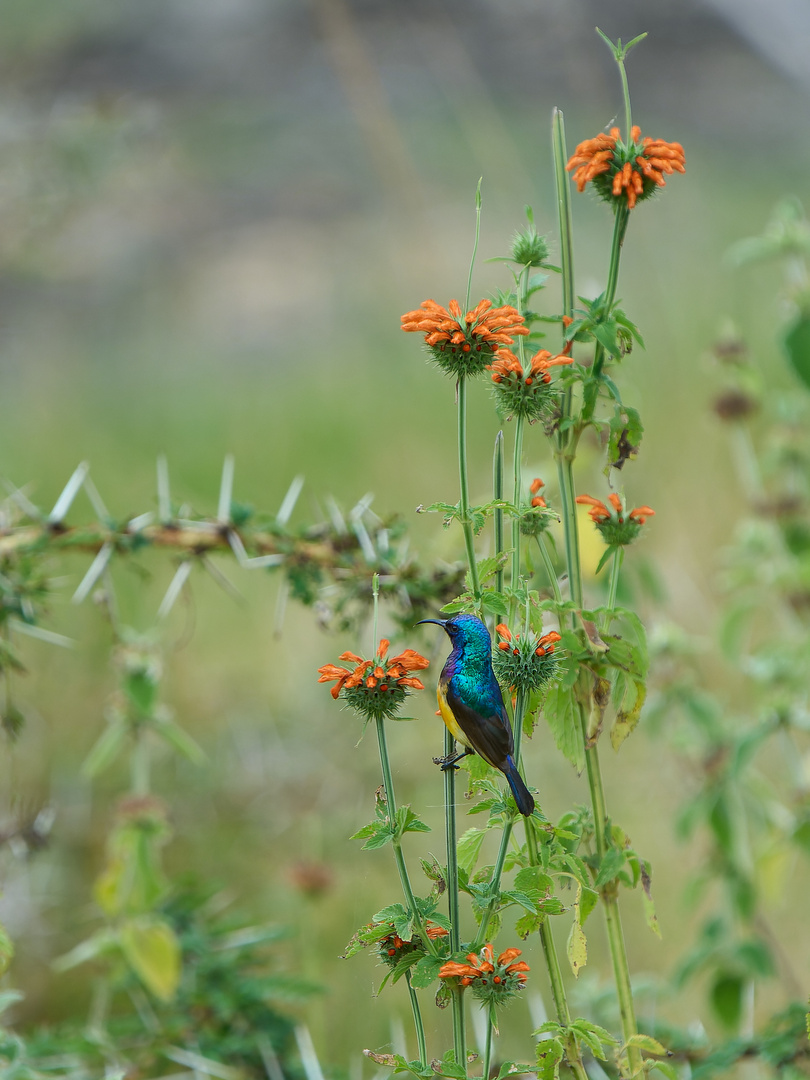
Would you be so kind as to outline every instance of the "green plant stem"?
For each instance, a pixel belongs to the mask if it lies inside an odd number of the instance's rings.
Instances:
[[[466,1077],[467,1073],[466,1034],[463,989],[460,985],[451,990],[451,1000],[454,1046],[454,1054],[457,1065],[461,1066]]]
[[[483,1062],[482,1067],[482,1080],[489,1080],[491,1065],[494,1021],[494,1017],[490,1008],[487,1012],[486,1033]]]
[[[554,164],[561,248],[562,292],[562,314],[570,317],[573,312],[573,305],[575,297],[573,253],[573,231],[571,210],[569,177],[566,169],[567,155],[565,141],[564,116],[561,110],[554,108],[552,115],[552,148]]]
[[[142,725],[138,725],[135,732],[135,743],[131,757],[130,767],[131,771],[131,790],[133,795],[140,797],[148,795],[150,791],[150,750],[147,740],[149,731]]]
[[[481,188],[483,178],[479,178],[476,193],[476,219],[473,250],[472,250],[468,276],[464,313],[470,310],[472,282],[473,271],[479,243],[480,233],[480,226],[482,205]]]
[[[539,931],[548,973],[558,1023],[566,1029],[570,1027],[571,1019],[560,963],[549,920],[546,917],[540,926]],[[570,1035],[565,1038],[566,1060],[577,1080],[588,1080],[577,1043],[574,1037]],[[524,820],[527,842],[527,848],[530,866],[538,866],[540,862],[534,825],[530,818]]]
[[[632,115],[630,94],[628,81],[623,57],[616,56],[617,64],[619,69],[625,108],[625,138],[628,144],[631,142],[632,121]]]
[[[456,831],[455,779],[455,769],[451,767],[444,771],[445,813],[446,835],[448,912],[451,924],[450,933],[450,950],[453,954],[460,950],[460,919]],[[454,1049],[456,1061],[466,1071],[466,1036],[463,997],[463,988],[458,985],[452,989],[452,1010]],[[445,757],[451,757],[455,751],[455,740],[450,732],[446,729],[444,739],[444,747]]]
[[[511,818],[504,826],[498,853],[491,880],[490,887],[492,895],[480,923],[478,933],[472,947],[472,951],[477,951],[485,944],[490,921],[498,904],[500,883],[505,859],[508,850],[513,828],[513,822]]]
[[[493,461],[493,499],[502,501],[504,490],[504,443],[503,432],[499,431],[496,437]],[[499,559],[504,549],[504,517],[503,510],[496,509],[493,516],[495,557]],[[500,564],[495,576],[495,587],[498,592],[502,592],[504,585],[504,568]]]
[[[619,545],[614,552],[613,558],[611,562],[611,570],[606,607],[607,609],[603,620],[602,629],[604,631],[608,630],[612,617],[612,613],[615,607],[620,573],[623,561],[624,552],[624,548]]]
[[[604,888],[600,893],[605,918],[619,1006],[624,1040],[626,1042],[637,1033],[637,1029],[626,948],[619,909],[616,884]],[[580,704],[578,709],[583,736],[586,747],[585,754],[588,779],[592,806],[596,849],[600,862],[605,856],[608,846],[607,828],[608,818],[597,745],[588,746],[587,718]],[[631,1074],[635,1075],[641,1067],[641,1054],[638,1048],[632,1046],[628,1051]]]
[[[573,469],[578,438],[568,424],[573,414],[572,392],[568,389],[563,397],[561,416],[562,430],[558,429],[556,450],[565,536],[565,547],[571,599],[581,607],[583,595]],[[563,291],[563,315],[570,316],[573,311],[573,257],[571,217],[567,175],[564,168],[566,159],[563,118],[558,109],[553,115],[553,146],[560,226]],[[629,974],[629,968],[615,890],[603,890],[602,897],[625,1042],[637,1032]],[[583,736],[598,856],[603,857],[606,850],[607,814],[597,745],[588,746],[587,718],[580,699],[576,705]],[[618,280],[619,260],[628,218],[626,207],[619,207],[616,212],[606,295],[606,310],[613,304]],[[641,1055],[637,1048],[630,1048],[628,1054],[631,1073],[636,1074],[641,1069]],[[578,425],[580,431],[585,418],[586,401]],[[578,690],[589,692],[583,685]]]
[[[410,972],[406,971],[405,976],[411,1003],[414,1025],[417,1041],[420,1065],[424,1068],[427,1066],[427,1053],[425,1033],[418,996],[411,983]]]
[[[537,537],[537,541],[541,556],[555,600],[559,603],[562,599],[561,591],[559,585],[558,577],[545,541],[545,537],[542,534]]]
[[[605,292],[605,309],[608,313],[615,301],[619,274],[621,252],[626,233],[630,212],[626,202],[616,203],[614,226],[607,282]]]
[[[518,415],[515,420],[514,459],[513,464],[513,503],[515,507],[520,507],[522,474],[521,467],[524,429],[524,416]],[[512,563],[510,584],[514,591],[518,588],[520,577],[521,553],[521,544],[520,521],[518,517],[512,517]],[[516,599],[513,595],[510,612],[510,621],[514,619]]]
[[[460,511],[472,591],[477,601],[480,597],[480,587],[474,547],[473,525],[469,519],[469,498],[467,452],[467,411],[466,378],[462,375],[457,383],[458,403],[458,446],[460,493]]]
[[[403,891],[425,949],[434,956],[438,954],[436,947],[428,935],[414,895],[399,838],[395,836],[392,842],[397,867]],[[375,721],[381,767],[389,819],[394,825],[397,809],[385,730],[384,719],[378,716]]]

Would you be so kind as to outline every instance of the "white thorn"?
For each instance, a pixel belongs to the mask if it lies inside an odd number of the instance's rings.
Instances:
[[[72,603],[77,605],[82,603],[104,571],[114,551],[112,543],[106,541],[100,549],[72,598]]]
[[[61,493],[47,519],[49,523],[57,523],[63,520],[82,485],[89,470],[88,462],[82,462],[77,466]]]

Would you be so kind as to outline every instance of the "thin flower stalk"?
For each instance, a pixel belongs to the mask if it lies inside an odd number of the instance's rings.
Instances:
[[[406,971],[405,976],[409,994],[411,1005],[417,1042],[420,1065],[424,1068],[427,1066],[427,1050],[424,1026],[418,996],[411,983],[410,971]]]
[[[469,516],[469,496],[467,442],[467,379],[462,374],[458,381],[457,388],[459,480],[460,484],[460,513],[473,595],[477,600],[480,596],[480,588],[474,544],[473,526]]]
[[[557,434],[557,459],[561,495],[566,557],[571,600],[580,608],[583,602],[579,536],[573,468],[578,439],[572,427]],[[628,962],[616,894],[609,890],[601,893],[625,1043],[637,1033]],[[573,313],[573,258],[570,202],[561,192],[562,187],[568,188],[564,131],[562,114],[557,111],[554,116],[553,146],[559,205],[563,288],[563,317],[571,317]],[[585,757],[592,808],[597,855],[602,859],[607,849],[606,840],[607,812],[597,744],[588,746],[588,718],[582,705],[578,703],[579,720],[586,748]],[[607,286],[613,291],[607,302],[612,305],[618,280],[619,260],[627,221],[617,207]],[[637,1047],[630,1047],[627,1051],[631,1074],[635,1075],[641,1068],[641,1054]],[[573,401],[570,391],[563,399],[562,420],[570,420],[573,414]],[[579,424],[584,420],[585,402]]]
[[[496,437],[493,461],[493,498],[497,501],[503,499],[504,491],[504,443],[503,432],[499,431]],[[504,549],[504,513],[502,509],[495,509],[493,517],[495,557],[499,559]],[[504,570],[499,560],[499,566],[495,576],[495,587],[498,592],[502,592],[504,587]]]
[[[606,631],[609,627],[612,616],[616,603],[620,573],[623,561],[624,551],[624,547],[618,546],[615,551],[611,563],[611,573],[606,606],[607,610],[604,617],[602,629]]]
[[[443,773],[444,781],[447,869],[448,913],[451,925],[450,930],[450,949],[452,953],[460,951],[460,914],[458,877],[455,768],[448,768]],[[456,1063],[462,1067],[466,1073],[466,1030],[462,988],[454,985],[451,989],[451,1001],[454,1049]],[[449,730],[445,729],[444,742],[444,757],[451,757],[455,751],[455,740]]]

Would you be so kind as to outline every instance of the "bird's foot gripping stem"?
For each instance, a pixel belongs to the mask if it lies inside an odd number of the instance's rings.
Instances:
[[[441,771],[446,771],[450,769],[458,770],[459,766],[455,763],[467,756],[475,753],[475,751],[469,748],[466,748],[461,752],[443,757],[433,757],[433,763],[441,766]]]

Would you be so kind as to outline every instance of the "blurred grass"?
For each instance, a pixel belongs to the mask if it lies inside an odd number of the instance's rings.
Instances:
[[[224,455],[235,453],[237,500],[273,510],[297,472],[308,478],[296,517],[311,518],[326,493],[348,506],[371,490],[379,513],[402,511],[425,560],[458,556],[459,538],[413,508],[456,495],[453,389],[423,363],[417,345],[398,331],[399,315],[426,297],[463,296],[481,154],[469,140],[470,121],[450,101],[400,120],[420,185],[421,213],[407,213],[376,180],[350,114],[294,113],[284,99],[66,95],[61,112],[43,112],[41,91],[28,100],[36,120],[8,103],[7,141],[19,182],[6,206],[13,242],[4,244],[0,471],[48,508],[78,460],[90,460],[94,480],[116,518],[154,509],[155,456],[167,454],[174,498],[212,512]],[[195,574],[193,608],[172,615],[167,698],[209,755],[203,768],[164,763],[154,783],[171,804],[177,837],[167,851],[167,867],[222,881],[252,916],[285,922],[299,930],[286,961],[323,980],[328,995],[308,1012],[324,1061],[345,1065],[362,1046],[381,1046],[391,1039],[388,1016],[406,1011],[397,990],[369,1001],[380,974],[367,959],[337,960],[353,929],[397,896],[388,851],[362,855],[346,838],[370,818],[378,779],[375,747],[314,681],[315,669],[341,651],[370,643],[328,639],[291,604],[282,638],[273,637],[276,583],[269,573],[247,575],[218,560],[247,597],[240,607]],[[641,456],[623,475],[631,504],[650,503],[658,513],[637,553],[656,564],[669,594],[665,613],[704,643],[717,616],[716,566],[740,504],[729,449],[707,405],[718,380],[708,348],[729,317],[739,322],[774,387],[790,385],[772,344],[778,286],[766,269],[732,275],[721,261],[730,242],[761,228],[779,196],[805,187],[803,151],[781,160],[778,171],[753,154],[740,169],[738,150],[693,120],[644,117],[644,86],[634,85],[637,114],[648,132],[685,143],[689,172],[632,217],[619,292],[648,342],[622,365],[626,398],[640,405],[647,428]],[[53,626],[79,643],[69,655],[32,641],[23,646],[31,672],[18,688],[30,722],[3,770],[9,803],[51,801],[58,807],[53,844],[28,864],[7,866],[3,913],[20,942],[11,978],[28,991],[28,1018],[72,1013],[88,987],[84,973],[53,977],[48,964],[92,926],[90,881],[99,870],[112,801],[126,780],[116,769],[92,788],[79,779],[80,764],[98,734],[112,678],[107,666],[108,633],[98,610],[68,605],[88,560],[74,555],[53,570],[66,577],[53,597]],[[663,944],[643,929],[639,898],[629,897],[624,916],[633,970],[666,976],[697,918],[681,904],[685,881],[702,856],[674,844],[671,823],[690,786],[682,766],[642,732],[604,766],[612,809],[642,853],[652,853]],[[555,100],[495,102],[507,142],[519,148],[528,189],[497,159],[485,169],[482,244],[474,294],[504,283],[487,258],[501,253],[531,201],[541,229],[555,233],[545,122]],[[393,730],[399,798],[427,808],[426,819],[440,830],[439,781],[429,762],[442,736],[427,693],[418,703],[418,722]],[[90,2],[20,27],[30,69],[36,71],[106,17]],[[542,728],[528,748],[526,770],[551,818],[586,798],[584,783],[560,760]],[[610,224],[605,208],[584,197],[575,198],[579,289],[598,293],[605,272]],[[167,555],[147,555],[147,585],[124,566],[116,571],[124,622],[149,628],[172,571]],[[470,426],[473,500],[486,498],[496,421],[483,382],[472,395]],[[328,864],[335,883],[320,900],[303,901],[290,883],[290,869],[301,856]],[[566,109],[570,147],[610,119],[578,104]],[[525,448],[527,475],[554,476],[541,433],[531,432]],[[579,486],[599,493],[598,448],[584,445]],[[592,967],[606,969],[602,928],[591,926]],[[705,670],[735,697],[734,675],[711,658]],[[676,1003],[675,1016],[690,1022],[702,1009],[698,996]],[[802,915],[775,901],[774,913],[790,934]],[[540,993],[546,995],[539,950],[531,947]],[[810,963],[807,939],[796,948],[798,968]],[[440,856],[439,831],[422,842]],[[504,1025],[503,1052],[510,1051],[512,1021]],[[72,520],[91,514],[77,503]]]

